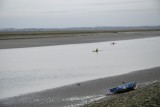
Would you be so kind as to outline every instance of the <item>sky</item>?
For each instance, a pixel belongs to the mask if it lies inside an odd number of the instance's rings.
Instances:
[[[80,27],[87,27],[108,26],[149,26],[160,25],[160,0],[0,0],[0,29],[7,28],[57,28]]]

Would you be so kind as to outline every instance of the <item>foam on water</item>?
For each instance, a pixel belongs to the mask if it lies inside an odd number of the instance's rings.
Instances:
[[[154,37],[152,38],[138,39],[132,40],[116,41],[116,45],[113,45],[109,42],[87,43],[83,44],[61,45],[57,46],[37,47],[26,48],[10,49],[0,49],[0,98],[4,98],[37,91],[58,87],[78,82],[94,79],[116,75],[127,73],[132,71],[155,67],[160,65],[160,37]],[[100,51],[97,53],[91,52],[98,47]]]

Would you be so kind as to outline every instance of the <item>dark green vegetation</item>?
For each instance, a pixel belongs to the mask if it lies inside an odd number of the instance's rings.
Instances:
[[[112,95],[111,98],[107,99],[108,97],[105,98],[100,100],[84,106],[85,107],[160,107],[160,82],[156,82],[146,86],[140,87],[137,89],[136,90],[124,93],[115,95]]]

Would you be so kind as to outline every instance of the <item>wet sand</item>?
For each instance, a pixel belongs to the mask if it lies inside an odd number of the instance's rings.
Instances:
[[[106,88],[114,87],[114,86],[122,84],[122,81],[129,82],[134,81],[138,84],[141,84],[153,81],[159,79],[160,79],[160,67],[157,67],[153,68],[144,70],[136,71],[126,74],[116,76],[94,80],[84,82],[80,83],[76,83],[71,85],[58,88],[54,89],[51,89],[39,92],[31,93],[15,97],[4,99],[0,100],[0,107],[62,107],[66,106],[71,107],[69,106],[77,107],[81,105],[83,105],[92,101],[94,101],[94,99],[97,99],[105,97],[105,94]]]
[[[91,33],[73,34],[63,34],[55,35],[57,34],[47,35],[43,35],[41,38],[41,35],[39,36],[30,37],[30,35],[18,35],[18,37],[13,38],[8,37],[2,38],[0,36],[0,49],[15,48],[33,47],[45,46],[60,45],[71,44],[88,43],[98,42],[109,41],[123,40],[132,39],[142,38],[153,37],[160,36],[160,31],[137,31],[132,32],[119,32],[109,33],[111,32],[106,33],[102,32],[103,33]]]

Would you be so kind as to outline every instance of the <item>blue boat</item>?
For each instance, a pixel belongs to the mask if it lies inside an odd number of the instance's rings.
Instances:
[[[126,92],[132,90],[134,90],[136,86],[136,82],[132,82],[130,83],[124,84],[113,88],[109,89],[111,93],[119,93]]]

